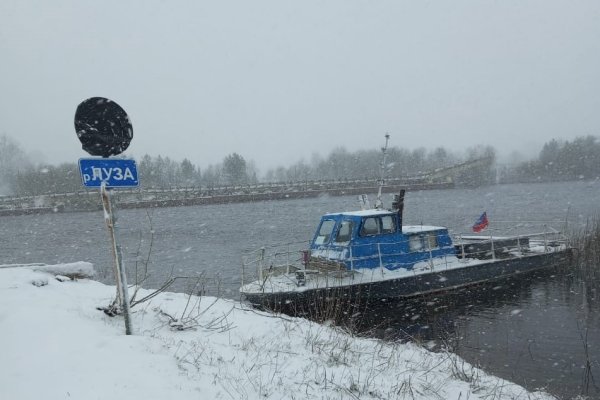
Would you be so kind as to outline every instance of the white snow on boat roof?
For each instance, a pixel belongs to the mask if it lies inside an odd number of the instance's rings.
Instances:
[[[370,216],[379,215],[390,214],[394,212],[388,210],[374,209],[370,209],[368,210],[363,210],[344,212],[343,212],[328,213],[324,215],[339,215],[360,216]]]
[[[402,226],[402,232],[405,233],[413,233],[429,231],[433,231],[446,229],[445,227],[433,226],[420,225],[416,225],[414,226]]]
[[[363,217],[367,216],[388,215],[396,212],[388,210],[372,209],[367,210],[363,210],[346,212],[330,213],[325,214],[325,216],[342,215],[354,216],[358,216]],[[438,230],[447,229],[446,227],[433,226],[423,225],[414,225],[412,226],[408,225],[406,226],[402,226],[402,233],[412,233]]]

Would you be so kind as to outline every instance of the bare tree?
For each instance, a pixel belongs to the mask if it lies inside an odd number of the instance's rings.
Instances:
[[[15,179],[19,172],[24,169],[32,166],[32,164],[19,144],[7,135],[4,134],[0,136],[0,194],[9,194],[14,193],[15,185]]]

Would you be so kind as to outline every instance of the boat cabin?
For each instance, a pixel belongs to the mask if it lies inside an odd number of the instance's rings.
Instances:
[[[350,270],[364,268],[372,269],[382,267],[392,271],[399,268],[411,269],[416,263],[448,255],[455,256],[455,250],[448,232],[447,228],[431,226],[402,226],[402,219],[398,211],[375,209],[359,211],[327,214],[322,217],[319,226],[311,243],[310,254],[311,259],[319,259],[337,263]]]

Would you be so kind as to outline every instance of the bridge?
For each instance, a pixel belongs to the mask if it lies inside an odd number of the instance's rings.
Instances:
[[[131,190],[123,189],[115,190],[114,195],[120,208],[147,208],[235,203],[280,200],[315,197],[323,195],[338,196],[376,193],[378,186],[375,180],[323,180],[321,181],[311,181],[231,186],[201,187],[190,187],[163,189],[137,189]],[[0,215],[21,215],[57,212],[91,211],[100,210],[101,206],[97,190],[83,190],[76,192],[21,197],[15,196],[0,196]],[[449,188],[453,187],[453,182],[434,183],[412,180],[388,179],[383,186],[383,192],[397,192],[401,189],[418,190]]]
[[[181,187],[165,189],[145,188],[116,190],[114,195],[120,208],[150,208],[267,201],[315,197],[323,195],[340,196],[376,193],[378,189],[378,180],[374,178],[366,179],[311,180],[289,182],[273,182],[233,186],[229,185],[217,186]],[[20,215],[59,212],[91,211],[100,210],[101,206],[97,190],[82,189],[81,191],[68,193],[56,193],[34,196],[0,196],[0,215]],[[429,171],[418,175],[386,178],[382,189],[382,193],[396,193],[403,189],[410,191],[453,188],[455,174],[466,169],[490,164],[490,159],[483,158]]]

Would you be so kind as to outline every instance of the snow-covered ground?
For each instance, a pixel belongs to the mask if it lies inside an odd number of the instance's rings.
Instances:
[[[296,318],[280,317],[255,311],[237,302],[227,300],[173,293],[163,293],[133,308],[134,336],[125,336],[123,318],[108,316],[95,307],[109,305],[116,288],[87,279],[65,280],[65,276],[79,270],[80,276],[90,272],[91,265],[85,262],[47,267],[0,267],[0,399],[318,399],[551,399],[543,393],[529,393],[519,386],[486,374],[451,354],[430,352],[414,344],[394,344],[372,339],[356,338],[337,329]],[[151,291],[139,291],[138,300]]]

